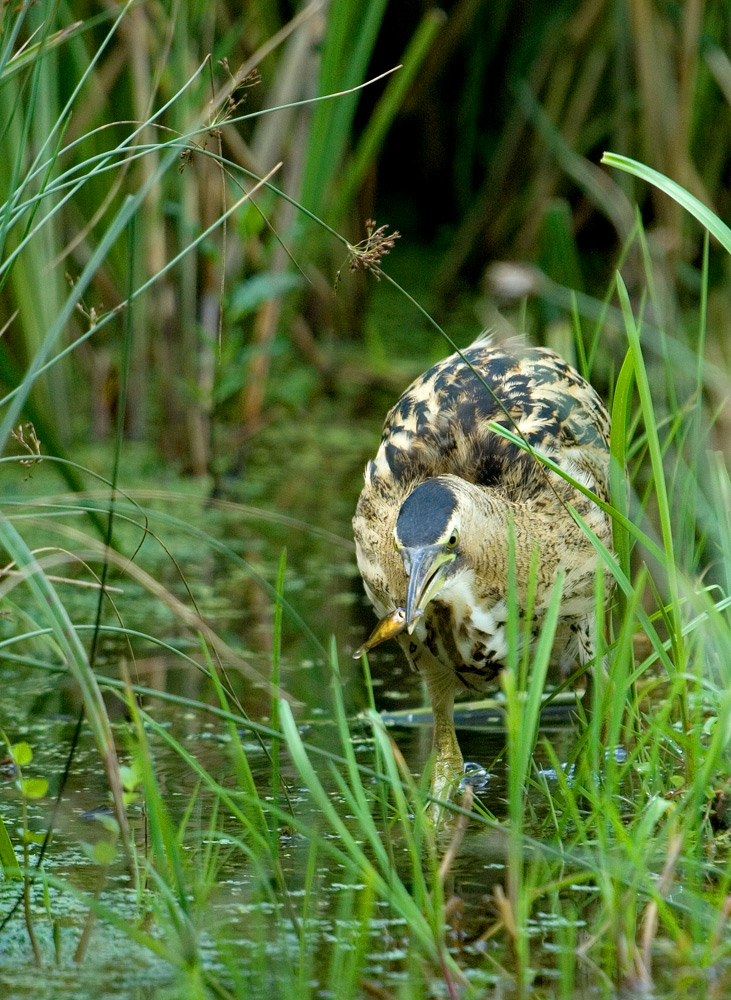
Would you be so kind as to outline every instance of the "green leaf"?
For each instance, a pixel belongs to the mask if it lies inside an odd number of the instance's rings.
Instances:
[[[29,778],[22,780],[21,785],[22,794],[29,799],[35,799],[44,797],[48,790],[48,780],[44,778]]]
[[[293,273],[276,273],[266,272],[254,276],[244,281],[236,287],[232,294],[229,306],[228,317],[230,321],[235,321],[253,312],[265,301],[279,297],[294,288],[301,286],[303,282],[300,275]]]
[[[95,818],[106,830],[113,834],[119,834],[120,831],[119,824],[116,818],[109,814],[103,813],[97,815]]]
[[[11,746],[11,754],[16,764],[22,767],[28,765],[32,761],[33,755],[32,749],[27,742],[21,742]]]
[[[23,832],[22,828],[18,832],[24,842],[28,844],[36,844],[43,845],[46,836],[45,833],[35,833],[31,831],[27,831]]]
[[[115,860],[117,853],[115,846],[110,841],[102,840],[94,844],[93,853],[94,860],[99,864],[105,866],[110,864]]]
[[[139,770],[136,766],[120,765],[120,774],[123,786],[126,791],[131,792],[136,788],[140,781],[140,775]]]
[[[674,181],[657,171],[630,158],[609,152],[603,155],[601,162],[625,171],[653,185],[673,199],[692,215],[731,253],[731,229],[719,219],[717,215],[694,196]]]
[[[19,878],[21,877],[17,859],[8,833],[2,818],[0,818],[0,865],[6,878]]]

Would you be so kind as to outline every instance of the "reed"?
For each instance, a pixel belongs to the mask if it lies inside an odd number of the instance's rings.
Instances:
[[[119,934],[137,960],[162,967],[175,997],[482,997],[496,982],[524,997],[569,996],[582,987],[723,996],[731,980],[729,821],[731,483],[721,454],[726,368],[712,336],[715,255],[709,234],[731,253],[731,230],[702,202],[689,151],[705,132],[692,98],[707,72],[724,79],[723,57],[699,62],[700,21],[684,13],[679,129],[669,136],[660,117],[648,119],[648,141],[682,186],[637,161],[607,153],[605,164],[652,186],[658,216],[700,250],[694,303],[661,273],[622,177],[606,184],[584,156],[605,130],[628,134],[630,109],[612,123],[591,118],[609,68],[588,14],[575,28],[589,42],[577,64],[559,67],[562,34],[542,11],[530,23],[547,41],[543,60],[532,46],[511,50],[521,114],[494,151],[486,172],[491,199],[500,177],[508,182],[488,234],[494,245],[513,246],[544,233],[561,241],[577,288],[570,295],[548,268],[542,303],[567,310],[582,371],[611,387],[613,554],[596,543],[601,563],[615,581],[611,624],[605,632],[605,575],[596,580],[598,649],[595,684],[564,756],[540,726],[558,586],[533,661],[515,654],[503,676],[506,802],[466,788],[461,802],[435,805],[381,719],[369,665],[361,692],[341,664],[342,638],[308,624],[289,574],[308,557],[296,535],[331,555],[350,542],[288,514],[204,496],[200,486],[152,490],[126,488],[127,435],[158,427],[163,447],[200,473],[210,468],[209,432],[218,405],[244,392],[257,351],[276,400],[302,401],[285,376],[303,362],[276,363],[278,320],[294,315],[304,282],[291,260],[317,285],[325,254],[308,259],[306,233],[316,231],[354,260],[359,241],[343,237],[365,176],[388,157],[387,136],[423,78],[439,78],[438,15],[428,14],[405,46],[405,74],[385,85],[364,126],[357,126],[359,89],[388,13],[384,3],[363,10],[348,0],[323,19],[315,3],[284,25],[270,4],[251,4],[252,41],[238,71],[233,62],[241,21],[226,9],[126,6],[72,23],[63,4],[49,21],[34,6],[5,6],[0,39],[1,152],[9,167],[0,181],[1,447],[19,452],[0,459],[5,482],[0,541],[6,551],[0,641],[3,663],[73,687],[104,768],[116,811],[87,853],[96,876],[87,888],[40,865],[21,778],[22,833],[5,814],[0,821],[0,862],[9,882],[23,880],[29,957],[93,963],[90,935]],[[620,269],[601,298],[589,293],[565,203],[543,211],[566,173],[621,235]],[[107,398],[114,428],[103,476],[78,461],[79,414],[63,417],[82,377]],[[665,15],[638,2],[632,22],[613,29],[635,53],[638,89],[651,104],[673,79],[666,59],[648,60],[648,39],[662,36]],[[459,864],[488,852],[501,872],[464,932]],[[466,201],[481,128],[477,71],[473,66],[455,183]],[[441,281],[455,277],[486,226],[483,196],[464,215],[461,236],[441,260]],[[221,743],[213,760],[159,718],[162,702],[189,719],[214,721]],[[134,669],[153,650],[186,672],[186,694],[141,682]],[[401,289],[379,256],[367,267],[437,335],[443,332],[413,289]],[[193,579],[204,562],[234,580],[219,622],[208,584]],[[248,648],[229,620],[244,607],[267,629],[261,648]],[[220,345],[222,286],[250,339]],[[710,141],[704,181],[721,176],[728,129],[721,123]],[[79,907],[73,952],[54,939],[67,901]],[[464,4],[444,28],[451,47],[483,8]],[[249,398],[251,423],[260,427],[271,399]],[[167,769],[170,759],[191,789],[176,798]],[[327,726],[294,699],[293,691],[325,709]],[[30,418],[42,442],[40,453],[18,426]],[[264,97],[249,74],[258,62],[269,82]],[[491,46],[508,30],[499,18],[489,24]],[[513,606],[509,621],[517,651],[520,622]],[[232,368],[213,376],[219,348]],[[287,556],[265,531],[287,535]],[[533,154],[545,146],[552,156],[541,168]],[[232,72],[211,68],[210,49]],[[264,781],[253,764],[260,752],[266,761]],[[62,476],[76,492],[57,495]]]

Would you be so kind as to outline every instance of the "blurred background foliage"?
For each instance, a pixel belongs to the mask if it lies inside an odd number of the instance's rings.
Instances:
[[[129,364],[126,434],[150,442],[182,471],[223,477],[240,469],[249,442],[263,429],[336,403],[338,416],[379,412],[424,364],[448,352],[438,335],[395,288],[347,265],[347,246],[283,196],[264,188],[165,272],[166,264],[192,243],[277,163],[274,185],[353,244],[364,238],[368,218],[402,234],[383,267],[464,344],[486,326],[522,325],[538,340],[572,351],[572,307],[590,330],[620,258],[630,293],[639,295],[646,280],[639,243],[632,239],[636,203],[643,215],[656,285],[652,319],[661,327],[693,307],[698,288],[702,235],[699,227],[664,195],[598,164],[604,149],[632,156],[662,171],[728,219],[731,164],[731,7],[720,0],[572,0],[542,5],[520,0],[453,0],[438,7],[422,0],[209,3],[162,0],[127,4],[60,0],[54,4],[10,3],[3,7],[0,70],[0,244],[0,378],[5,397],[15,389],[126,198],[149,188],[136,213],[133,250],[120,234],[86,283],[54,350],[90,335],[38,380],[24,407],[47,451],[62,453],[73,442],[113,435],[125,365]],[[726,262],[712,251],[709,352],[725,372],[730,308]],[[133,305],[129,362],[123,360],[123,304],[131,289],[165,271]],[[612,382],[613,342],[610,313],[596,360],[598,381]],[[402,68],[367,87],[319,102],[314,99],[348,90],[401,64]]]

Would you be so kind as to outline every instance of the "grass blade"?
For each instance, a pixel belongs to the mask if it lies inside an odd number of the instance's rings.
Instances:
[[[731,254],[731,230],[715,213],[677,183],[659,172],[633,159],[606,151],[603,156],[601,162],[627,172],[655,186],[683,207],[701,223],[722,245]]]

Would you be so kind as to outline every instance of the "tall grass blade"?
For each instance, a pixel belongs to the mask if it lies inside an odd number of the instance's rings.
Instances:
[[[425,57],[429,51],[445,21],[445,14],[440,8],[432,8],[424,14],[403,55],[400,68],[390,80],[358,142],[338,189],[334,215],[338,219],[360,187],[370,166],[374,161],[408,91]]]
[[[662,453],[647,372],[645,367],[638,329],[634,319],[626,287],[618,273],[617,284],[633,360],[650,455],[664,549],[663,564],[666,572],[671,605],[671,636],[674,654],[674,669],[682,675],[685,670],[685,650],[680,635],[682,624],[678,572],[675,556],[671,514],[666,485]],[[681,709],[686,730],[688,725],[688,714],[687,693],[685,689],[681,699]]]
[[[627,172],[655,186],[683,207],[701,223],[722,245],[731,254],[731,229],[719,219],[715,213],[677,183],[654,169],[625,156],[609,152],[603,154],[601,162]]]
[[[331,6],[323,45],[319,89],[320,96],[354,87],[363,80],[385,9],[387,0],[375,0],[364,7],[353,0],[345,0]],[[313,115],[302,186],[302,203],[317,214],[330,198],[334,180],[341,165],[352,126],[358,99],[357,92],[339,98],[337,102],[326,101],[318,103]]]
[[[626,472],[627,460],[627,443],[629,439],[629,423],[631,416],[632,390],[634,382],[634,365],[632,351],[627,351],[615,386],[611,417],[610,460],[610,493],[612,505],[622,517],[613,519],[613,545],[620,566],[626,577],[630,578],[630,563],[631,541],[627,525],[629,519],[628,502],[628,488]],[[624,618],[622,610],[626,596],[620,587],[619,594],[621,604],[619,618]]]
[[[130,875],[134,878],[134,863],[123,796],[123,790],[111,726],[100,690],[84,649],[76,631],[61,600],[22,538],[4,513],[0,512],[0,540],[19,569],[24,572],[26,582],[42,614],[48,622],[70,672],[79,687],[87,715],[105,770],[115,805],[115,813],[127,858]]]
[[[272,677],[271,726],[274,731],[279,730],[279,706],[278,699],[274,693],[279,690],[280,682],[283,606],[283,602],[287,557],[286,549],[283,549],[280,558],[276,581],[276,596],[275,600],[272,643]],[[275,807],[279,804],[281,776],[280,771],[280,741],[276,738],[272,743],[270,754],[271,768],[271,791],[272,801]],[[273,838],[275,845],[278,838],[278,830],[275,823],[273,830]]]
[[[501,676],[507,704],[508,753],[508,796],[510,823],[508,835],[508,875],[509,897],[515,928],[514,944],[518,968],[519,984],[524,984],[529,962],[529,943],[527,935],[527,924],[530,906],[524,882],[524,815],[525,789],[537,736],[541,705],[563,591],[563,573],[559,572],[555,580],[536,647],[527,689],[520,688],[518,672],[514,669],[505,670]],[[533,561],[532,574],[534,588],[537,577],[537,562]],[[513,607],[510,612],[517,618],[517,608]]]

